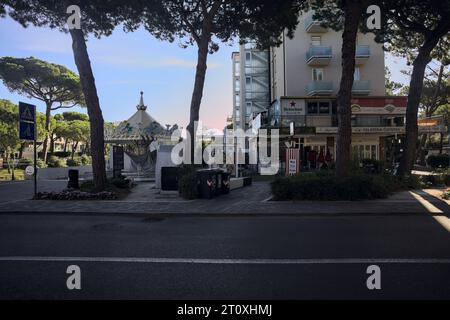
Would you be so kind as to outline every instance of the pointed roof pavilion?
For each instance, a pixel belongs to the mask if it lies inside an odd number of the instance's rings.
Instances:
[[[105,140],[106,143],[119,143],[124,144],[142,140],[142,136],[161,136],[166,134],[166,129],[152,117],[147,112],[147,107],[144,103],[143,94],[141,90],[139,104],[136,106],[137,110],[129,119],[120,123],[118,127],[106,135]]]

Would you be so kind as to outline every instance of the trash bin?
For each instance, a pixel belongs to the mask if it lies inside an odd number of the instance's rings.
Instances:
[[[68,183],[67,188],[78,189],[79,187],[79,171],[74,169],[69,169],[68,172]]]
[[[197,170],[197,175],[200,183],[199,186],[199,198],[209,199],[215,197],[221,189],[221,186],[219,186],[219,182],[223,181],[218,177],[220,173],[220,170],[212,169]]]
[[[230,191],[230,174],[227,172],[222,171],[220,174],[221,176],[221,193],[224,194],[228,194]]]
[[[177,191],[178,189],[178,183],[179,167],[162,167],[161,170],[161,190],[166,191]]]

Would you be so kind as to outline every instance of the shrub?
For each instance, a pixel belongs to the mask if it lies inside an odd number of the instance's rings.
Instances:
[[[445,154],[439,154],[437,155],[432,155],[428,156],[427,160],[427,164],[432,167],[435,168],[448,168],[449,166],[449,155]]]
[[[130,188],[131,184],[131,181],[125,177],[121,175],[120,176],[112,178],[110,178],[108,182],[120,189],[125,189]]]
[[[55,168],[61,167],[65,167],[66,165],[66,159],[56,157],[56,156],[53,155],[48,158],[47,163],[48,167]]]
[[[20,159],[18,163],[17,168],[21,169],[25,169],[27,166],[32,165],[33,165],[33,160],[25,158],[21,158],[23,159]]]
[[[366,173],[373,173],[378,174],[383,172],[384,168],[384,163],[381,161],[380,161],[373,159],[364,159],[361,161],[363,170]]]
[[[385,198],[397,188],[395,181],[382,175],[357,174],[344,178],[337,178],[330,174],[326,175],[313,173],[309,173],[291,177],[283,177],[275,179],[270,186],[275,200],[348,200],[371,199]]]
[[[90,156],[84,154],[80,157],[81,161],[81,164],[84,165],[88,165],[92,164],[92,160]]]
[[[46,168],[47,166],[47,164],[41,159],[37,159],[37,160],[36,164],[38,168]]]
[[[194,199],[198,198],[199,194],[198,189],[198,180],[196,170],[194,166],[190,166],[181,166],[180,169],[178,181],[178,190],[182,197],[186,199]]]
[[[450,189],[448,189],[442,194],[442,198],[448,200],[450,200]]]
[[[66,162],[67,166],[71,167],[80,166],[82,163],[81,158],[76,158],[76,157],[73,159],[67,159]]]
[[[67,151],[66,152],[62,151],[56,151],[51,154],[59,158],[66,158],[70,156],[71,154],[71,152]]]

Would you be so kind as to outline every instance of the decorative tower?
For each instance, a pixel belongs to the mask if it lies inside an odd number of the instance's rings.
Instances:
[[[140,101],[138,107],[137,105],[137,110],[141,110],[145,111],[147,108],[148,107],[144,105],[143,92],[142,90],[140,93],[141,97],[140,95]]]

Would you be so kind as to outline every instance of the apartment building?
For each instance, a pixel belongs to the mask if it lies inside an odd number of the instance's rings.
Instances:
[[[303,166],[311,166],[311,153],[315,154],[317,159],[321,153],[323,161],[325,154],[330,162],[334,162],[336,153],[337,119],[337,94],[339,89],[341,74],[341,57],[342,33],[322,27],[319,22],[313,19],[313,12],[308,12],[303,15],[292,39],[283,34],[283,45],[270,49],[270,85],[271,101],[266,122],[262,126],[279,128],[283,139],[288,140],[290,145],[300,149],[300,158]],[[372,34],[358,34],[355,61],[356,65],[352,93],[352,153],[355,160],[369,158],[391,162],[395,161],[395,153],[401,150],[401,136],[405,131],[406,97],[385,97],[384,52],[381,44],[376,43]],[[280,150],[281,158],[286,154],[285,150]],[[315,160],[313,166],[320,166]],[[283,141],[280,149],[285,149]],[[293,124],[294,132],[290,129]]]
[[[267,112],[270,106],[270,95],[269,50],[259,50],[254,43],[247,43],[240,46],[240,51],[232,54],[233,62],[233,89],[234,93],[233,110],[233,128],[248,129],[253,118],[258,114],[263,112]]]

